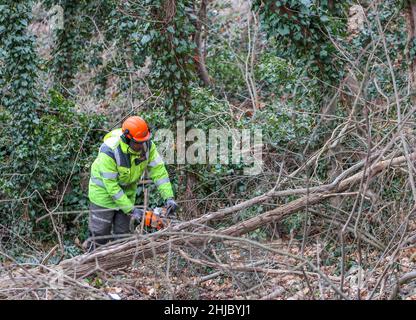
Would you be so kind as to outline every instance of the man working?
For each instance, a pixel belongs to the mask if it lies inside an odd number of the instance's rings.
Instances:
[[[141,117],[131,116],[124,121],[121,128],[109,132],[104,138],[104,142],[101,146],[97,157],[91,167],[91,174],[89,185],[90,214],[89,219],[89,232],[92,237],[87,242],[87,248],[90,252],[98,245],[103,245],[111,239],[111,232],[113,227],[113,234],[125,234],[130,232],[130,218],[134,219],[139,223],[143,217],[145,211],[134,207],[138,183],[143,177],[145,169],[148,169],[149,175],[158,188],[159,193],[166,202],[167,213],[172,215],[178,206],[173,199],[173,191],[165,165],[157,150],[155,145],[151,140],[151,133],[145,121]]]

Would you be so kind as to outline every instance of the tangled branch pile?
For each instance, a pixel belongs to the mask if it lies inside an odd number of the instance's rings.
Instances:
[[[305,266],[303,272],[318,274],[341,298],[350,298],[331,279],[331,275],[326,275],[313,262],[302,256],[297,256],[248,239],[242,236],[264,225],[272,222],[276,223],[288,216],[306,208],[317,204],[329,198],[354,193],[357,183],[361,187],[364,181],[376,179],[378,175],[389,170],[393,170],[403,167],[407,160],[416,161],[416,152],[403,156],[382,160],[382,155],[358,163],[342,173],[330,184],[308,188],[278,191],[274,188],[267,193],[234,206],[204,215],[199,218],[170,227],[153,234],[143,236],[137,235],[103,247],[93,252],[62,261],[57,267],[50,267],[40,266],[26,271],[26,277],[20,273],[17,277],[12,273],[0,280],[0,292],[15,291],[36,292],[52,279],[56,279],[58,274],[65,285],[65,294],[70,296],[72,291],[81,294],[86,290],[89,297],[102,297],[93,291],[89,293],[88,287],[77,281],[98,272],[106,272],[135,265],[139,262],[163,253],[175,251],[190,261],[198,263],[198,259],[194,259],[185,253],[190,248],[199,248],[219,242],[232,243],[241,242],[246,245],[285,256],[289,256]],[[230,215],[242,209],[276,197],[294,194],[305,194],[297,199],[253,218],[222,229],[213,229],[207,225],[213,220],[224,219]],[[369,235],[357,229],[348,228],[348,222],[344,226],[342,232],[347,231],[353,233],[360,240],[366,243],[376,250],[396,253],[415,238],[414,234],[410,237],[406,233],[408,228],[411,215],[415,213],[413,208],[408,215],[401,228],[397,229],[398,237],[386,245],[382,239]],[[232,265],[206,261],[200,263],[214,267],[231,270],[247,270],[247,266],[232,267]],[[263,272],[267,274],[279,273],[279,268],[262,270],[254,268],[254,272]],[[405,275],[397,283],[404,283],[414,278],[414,272]],[[397,295],[397,285],[391,288],[391,297]],[[394,267],[391,262],[387,267],[386,271]],[[373,289],[373,296],[377,289],[377,285]]]

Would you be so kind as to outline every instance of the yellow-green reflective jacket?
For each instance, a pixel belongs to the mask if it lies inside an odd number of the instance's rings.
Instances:
[[[101,146],[97,157],[91,167],[91,174],[89,184],[89,200],[95,204],[107,208],[117,208],[129,213],[133,208],[135,201],[138,184],[143,175],[145,169],[147,168],[150,177],[157,186],[160,193],[164,200],[173,198],[173,192],[169,177],[163,161],[158,152],[154,143],[150,142],[150,147],[144,155],[133,151],[121,140],[122,130],[120,127],[108,133],[104,138],[104,142]]]

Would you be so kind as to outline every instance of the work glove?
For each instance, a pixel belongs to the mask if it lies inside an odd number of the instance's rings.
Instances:
[[[138,208],[134,208],[131,214],[132,217],[136,222],[140,223],[142,218],[144,214],[144,210]]]
[[[172,199],[168,199],[165,206],[166,208],[166,215],[167,217],[172,216],[170,217],[175,217],[175,213],[178,206],[176,202]]]

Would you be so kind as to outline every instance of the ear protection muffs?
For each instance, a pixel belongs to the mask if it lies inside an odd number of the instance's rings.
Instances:
[[[130,144],[131,136],[129,133],[129,131],[130,130],[126,129],[121,136],[121,140],[125,143],[129,145]]]

